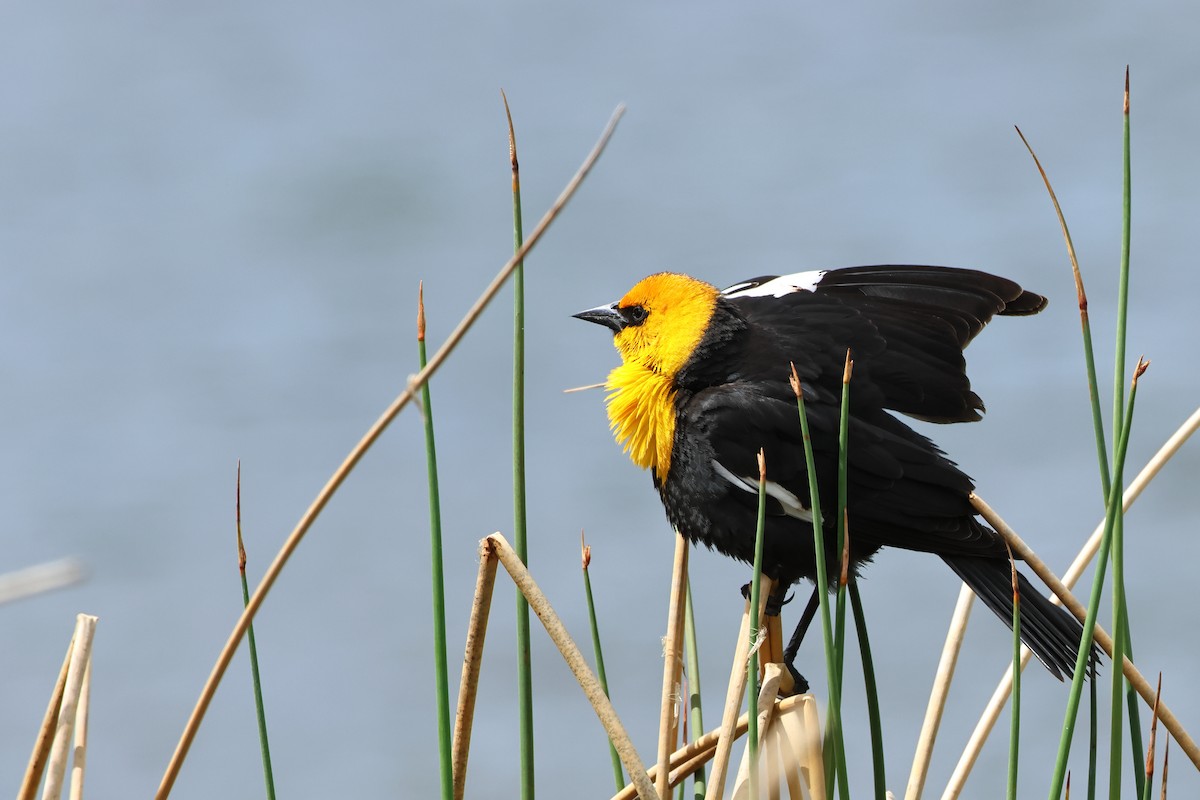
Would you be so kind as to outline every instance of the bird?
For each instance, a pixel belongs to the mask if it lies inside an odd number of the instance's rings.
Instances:
[[[1004,278],[977,270],[954,267],[885,264],[760,276],[722,288],[688,275],[663,271],[642,279],[620,299],[573,315],[611,330],[621,361],[606,378],[606,409],[613,435],[636,466],[649,470],[671,525],[690,541],[752,565],[754,557],[759,481],[758,452],[764,453],[766,507],[762,571],[776,581],[779,604],[790,586],[817,576],[810,491],[796,396],[789,379],[794,369],[805,402],[822,516],[829,585],[836,586],[840,563],[835,532],[842,381],[846,358],[854,360],[849,395],[846,517],[853,577],[885,547],[937,554],[1010,629],[1013,615],[1012,566],[1004,539],[980,520],[970,501],[975,483],[929,438],[913,429],[899,415],[935,424],[981,420],[984,403],[970,387],[963,350],[994,316],[1029,316],[1044,310],[1048,299]],[[1082,633],[1080,622],[1038,592],[1018,569],[1022,639],[1054,677],[1072,676]],[[785,653],[789,668],[817,604],[816,590]]]

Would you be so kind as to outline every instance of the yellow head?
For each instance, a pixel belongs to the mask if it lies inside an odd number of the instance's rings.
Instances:
[[[622,324],[616,327],[614,343],[626,364],[636,364],[672,378],[686,362],[698,344],[711,318],[719,292],[714,286],[686,275],[671,273],[657,273],[640,281],[612,307]]]
[[[611,372],[608,379],[608,412],[613,432],[637,465],[654,468],[660,479],[665,479],[669,466],[675,423],[673,379],[694,352],[711,320],[719,292],[714,286],[685,275],[670,273],[659,273],[643,279],[616,303],[576,314],[579,318],[605,325],[614,331],[614,343],[624,363]]]

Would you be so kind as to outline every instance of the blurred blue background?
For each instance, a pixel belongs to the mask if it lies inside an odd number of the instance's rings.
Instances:
[[[653,489],[610,440],[600,392],[564,395],[562,389],[600,381],[617,360],[606,335],[569,314],[616,298],[645,273],[674,268],[723,284],[767,272],[885,262],[967,265],[1009,276],[1052,299],[1039,318],[999,321],[969,351],[973,383],[990,408],[985,422],[931,431],[1031,545],[1061,571],[1101,513],[1073,287],[1057,220],[1012,124],[1026,132],[1054,180],[1086,272],[1107,400],[1119,244],[1121,95],[1124,65],[1133,65],[1134,207],[1130,356],[1151,356],[1130,456],[1132,474],[1198,404],[1196,229],[1200,130],[1200,7],[1188,2],[963,5],[945,1],[918,4],[207,3],[193,6],[9,4],[0,13],[0,431],[3,570],[76,554],[92,572],[85,585],[0,608],[0,788],[17,784],[78,610],[98,614],[88,786],[93,797],[147,797],[156,787],[199,690],[240,608],[233,530],[235,460],[243,462],[243,518],[252,576],[258,576],[333,468],[414,372],[416,282],[424,279],[432,345],[438,345],[511,251],[510,179],[500,87],[513,105],[529,226],[560,191],[619,101],[630,109],[594,174],[527,263],[530,566],[574,634],[587,641],[577,550],[586,528],[615,704],[644,756],[653,757],[672,538]],[[283,797],[435,796],[437,783],[424,462],[419,414],[406,410],[328,507],[266,602],[257,625],[279,792]],[[482,535],[510,530],[510,293],[503,295],[433,382],[442,468],[451,667],[458,665]],[[1129,580],[1137,655],[1184,723],[1200,729],[1194,634],[1198,445],[1188,446],[1128,516]],[[901,794],[957,585],[937,558],[889,552],[864,583],[885,707],[890,787]],[[537,771],[543,794],[570,784],[597,798],[612,793],[604,734],[550,643],[535,626]],[[245,651],[233,663],[175,788],[178,798],[255,797],[261,785]],[[518,790],[512,585],[498,582],[467,790],[472,797],[512,798]],[[1010,651],[1005,627],[977,610],[926,794],[937,796]],[[710,722],[716,723],[748,569],[705,552],[693,558]],[[1043,794],[1067,691],[1037,667],[1027,672],[1022,796]],[[862,693],[853,672],[847,683],[853,786],[869,786]],[[998,797],[1008,748],[1002,731],[983,754],[966,794]],[[1171,795],[1194,796],[1200,782],[1177,749]],[[815,636],[801,656],[819,693],[823,670]]]

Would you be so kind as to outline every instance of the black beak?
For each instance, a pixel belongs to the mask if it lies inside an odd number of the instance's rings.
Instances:
[[[627,326],[627,320],[617,311],[616,303],[600,306],[577,313],[572,317],[603,325],[611,329],[615,333],[619,332]]]

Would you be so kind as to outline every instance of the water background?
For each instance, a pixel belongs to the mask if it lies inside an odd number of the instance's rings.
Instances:
[[[143,797],[153,793],[206,675],[240,609],[233,536],[234,462],[243,460],[243,523],[256,577],[342,457],[415,371],[414,316],[417,280],[425,279],[431,345],[438,345],[512,250],[502,86],[514,106],[527,220],[535,220],[563,187],[619,101],[630,110],[597,170],[527,263],[530,566],[574,634],[586,640],[577,537],[587,529],[614,701],[642,754],[653,756],[672,539],[654,491],[609,438],[599,392],[564,395],[561,389],[598,381],[617,360],[604,333],[569,315],[615,298],[645,273],[674,268],[723,284],[762,273],[879,262],[967,265],[1007,275],[1052,299],[1039,318],[998,321],[969,351],[974,386],[990,408],[984,423],[930,430],[1031,545],[1061,570],[1102,513],[1073,290],[1057,221],[1013,124],[1028,134],[1055,183],[1085,268],[1107,401],[1119,246],[1121,88],[1126,63],[1134,70],[1134,210],[1130,353],[1150,356],[1129,463],[1137,470],[1198,403],[1196,223],[1200,206],[1200,8],[1191,3],[926,4],[233,3],[8,4],[0,16],[0,569],[78,555],[92,573],[82,586],[0,608],[0,787],[17,785],[77,611],[98,614],[88,783],[91,797]],[[258,633],[280,797],[434,797],[437,789],[424,462],[419,415],[406,410],[323,514],[261,610]],[[510,295],[504,295],[436,378],[452,668],[464,637],[480,537],[510,531]],[[1200,725],[1195,632],[1199,446],[1188,447],[1128,516],[1128,577],[1138,659],[1193,734]],[[886,552],[863,584],[884,700],[890,786],[900,794],[958,584],[937,558]],[[535,625],[537,768],[542,794],[611,795],[605,737],[561,660]],[[501,580],[488,639],[468,788],[471,797],[514,798],[518,788],[512,589]],[[176,798],[256,797],[261,788],[245,651],[233,663],[176,786]],[[747,569],[712,554],[693,557],[709,723],[716,724]],[[1005,628],[977,610],[928,788],[939,792],[1010,651]],[[1027,673],[1021,796],[1043,796],[1067,692],[1035,667]],[[856,794],[870,785],[861,690],[852,671],[846,700]],[[968,786],[968,797],[999,797],[1006,763],[1006,716]],[[1174,748],[1171,796],[1195,795],[1200,779]],[[820,693],[822,668],[815,636],[801,656]]]

